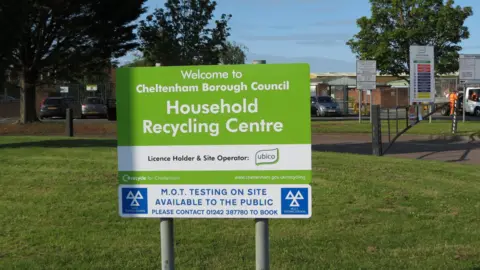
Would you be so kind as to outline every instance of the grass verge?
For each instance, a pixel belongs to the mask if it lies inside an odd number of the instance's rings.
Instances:
[[[270,220],[271,269],[472,269],[480,266],[480,231],[479,227],[480,189],[477,166],[424,161],[326,153],[313,153],[313,217],[309,220]],[[147,219],[122,219],[117,215],[116,141],[101,139],[68,139],[57,137],[0,137],[0,164],[7,164],[1,169],[0,222],[0,269],[20,268],[25,269],[147,269],[160,268],[159,221]],[[254,224],[252,220],[183,220],[175,220],[176,264],[179,269],[253,269],[255,260],[254,237]]]
[[[320,121],[312,122],[312,133],[371,133],[371,125],[368,120],[361,123],[357,121]],[[434,135],[451,134],[452,122],[445,120],[435,120],[430,123],[426,120],[419,123],[413,127],[408,132],[408,134],[423,135]],[[459,120],[458,125],[457,134],[467,134],[480,133],[480,121],[460,122]],[[390,126],[391,133],[395,134],[397,128],[397,124],[396,120],[392,120],[388,121],[382,121],[382,132],[386,135],[388,128],[388,124]],[[402,130],[407,126],[406,121],[402,120],[398,122],[398,131]]]
[[[45,123],[38,123],[22,125],[16,124],[0,124],[0,135],[23,136],[35,136],[39,135],[48,136],[61,136],[65,134],[65,125],[61,122],[49,122]],[[312,133],[371,133],[371,125],[368,120],[361,123],[357,121],[312,121]],[[74,124],[74,133],[79,136],[100,137],[107,137],[116,138],[116,122],[96,121],[84,121]],[[420,123],[408,131],[408,134],[419,135],[434,135],[451,134],[451,121],[439,120],[435,120],[431,124],[426,121]],[[458,122],[458,135],[469,135],[475,133],[480,133],[480,121]],[[385,135],[388,129],[388,121],[382,121],[382,130]],[[396,121],[390,120],[391,133],[396,132]],[[398,122],[399,132],[407,126],[404,120]]]

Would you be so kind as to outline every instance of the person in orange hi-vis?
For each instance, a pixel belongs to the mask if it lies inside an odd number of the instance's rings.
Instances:
[[[450,115],[453,115],[455,107],[455,102],[457,101],[458,97],[457,90],[455,90],[450,94],[449,98],[450,104]]]
[[[474,101],[478,101],[478,96],[476,92],[473,92],[472,97],[471,95],[471,100]]]

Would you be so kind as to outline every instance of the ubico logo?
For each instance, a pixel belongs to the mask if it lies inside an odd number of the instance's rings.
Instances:
[[[255,161],[256,165],[260,165],[273,164],[277,163],[279,159],[279,149],[277,148],[275,149],[261,150],[256,153],[255,157]]]

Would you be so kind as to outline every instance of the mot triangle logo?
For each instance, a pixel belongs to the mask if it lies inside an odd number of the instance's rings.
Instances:
[[[134,195],[132,191],[131,191],[127,194],[126,199],[127,199],[133,200],[132,201],[129,206],[136,206],[136,207],[140,206],[138,200],[142,200],[144,199],[140,191],[137,191],[135,195]]]
[[[293,194],[290,190],[285,198],[287,200],[291,200],[290,207],[298,207],[300,206],[298,200],[304,200],[304,198],[300,191],[296,191],[298,192],[294,195]]]

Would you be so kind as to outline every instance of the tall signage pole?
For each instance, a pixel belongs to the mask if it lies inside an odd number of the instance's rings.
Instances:
[[[255,219],[256,240],[256,269],[269,270],[269,219],[307,219],[311,217],[312,209],[311,178],[311,128],[309,92],[303,90],[310,86],[310,67],[306,64],[267,64],[263,61],[256,61],[254,65],[176,66],[141,68],[117,68],[118,183],[119,215],[126,218],[160,218],[162,269],[169,270],[174,269],[174,218],[204,218]],[[292,106],[298,109],[293,111],[277,109]]]
[[[174,222],[173,218],[160,218],[160,237],[161,241],[160,246],[161,250],[162,270],[174,270]],[[161,67],[161,63],[156,63],[154,67]]]
[[[255,219],[255,231],[256,263],[256,270],[268,270],[270,265],[269,254],[269,219]],[[266,64],[266,60],[254,60],[252,64]]]
[[[467,103],[468,99],[467,86],[470,84],[480,84],[480,54],[461,54],[459,58],[459,79],[463,86],[463,90],[464,92],[462,101],[463,103],[463,112],[462,114],[464,123],[466,120],[466,112],[469,108]],[[469,111],[472,113],[475,111]]]
[[[427,46],[411,45],[410,48],[409,58],[410,64],[410,82],[409,101],[410,105],[416,107],[416,114],[419,119],[422,120],[421,114],[422,110],[421,109],[422,103],[435,103],[435,78],[434,55],[434,46]]]

